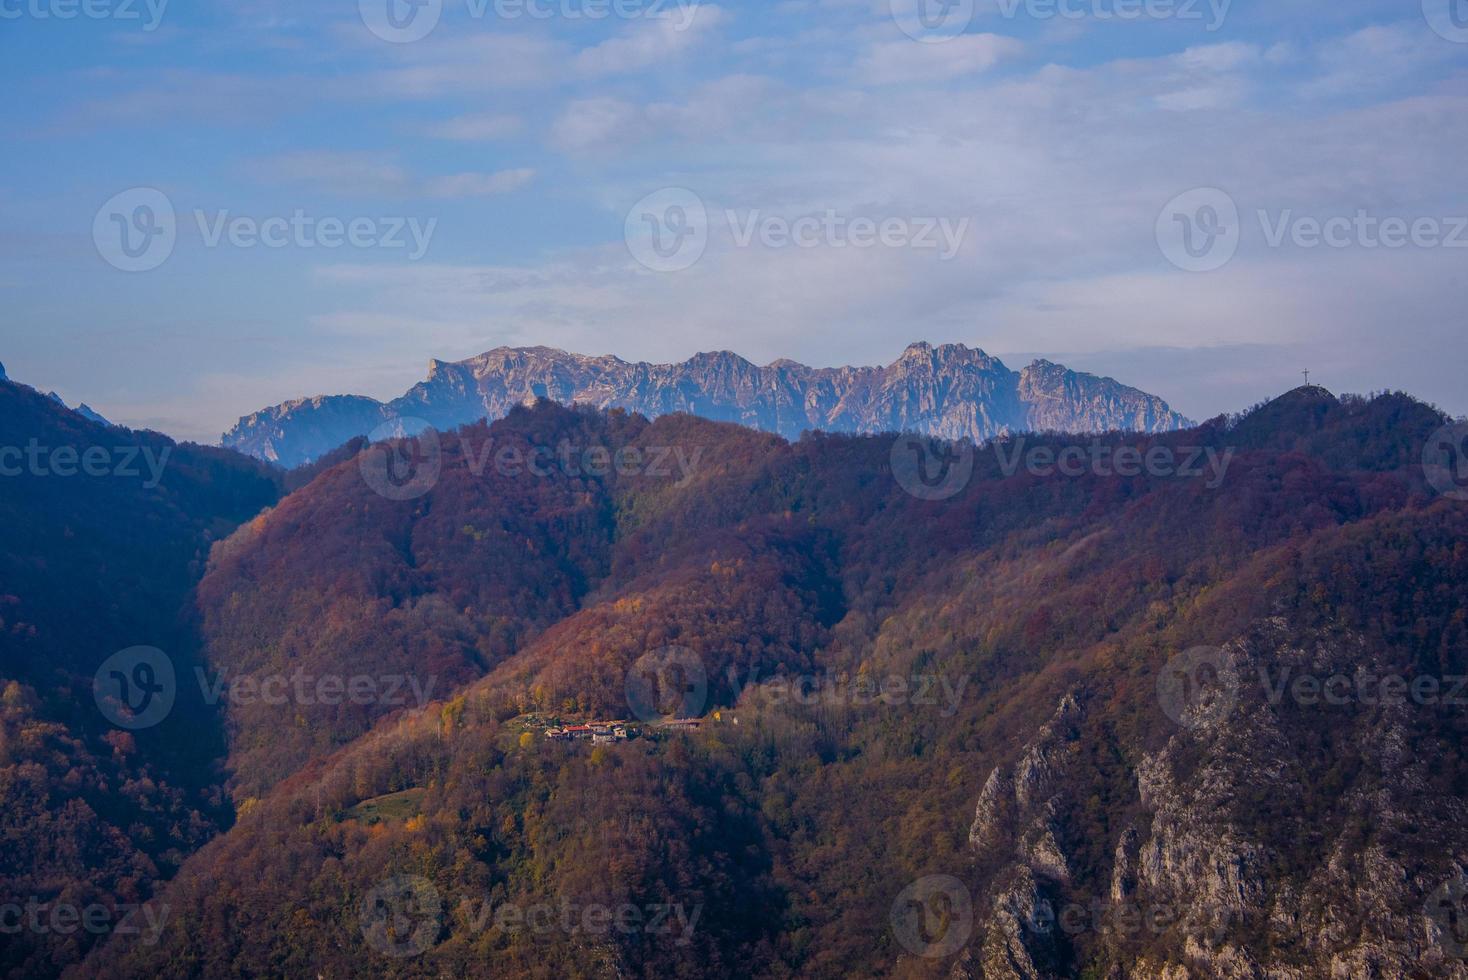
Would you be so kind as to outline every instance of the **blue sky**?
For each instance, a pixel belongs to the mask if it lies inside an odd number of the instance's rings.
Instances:
[[[729,349],[762,363],[785,356],[816,364],[889,363],[909,341],[964,342],[1013,361],[1041,354],[1152,390],[1195,419],[1242,408],[1298,382],[1301,368],[1334,390],[1407,389],[1455,413],[1468,412],[1463,341],[1468,305],[1468,0],[952,0],[917,20],[914,0],[680,4],[673,0],[537,0],[533,17],[519,0],[329,0],[0,0],[0,78],[6,89],[0,186],[0,357],[13,377],[92,405],[113,419],[211,443],[240,415],[294,396],[352,392],[391,398],[422,378],[428,358],[459,359],[499,345],[541,344],[632,359],[680,360],[700,350]],[[175,213],[171,245],[156,266],[133,272],[102,239],[136,219],[139,187],[161,195]],[[636,239],[646,200],[666,219],[667,190],[699,209],[697,260],[662,268]],[[1193,225],[1224,230],[1193,272],[1178,249]],[[940,223],[962,234],[954,250],[922,247],[923,231]],[[813,215],[823,228],[796,246],[779,229]],[[862,245],[852,227],[896,221],[891,239]],[[236,228],[275,221],[275,248]],[[1407,242],[1382,240],[1386,220],[1414,229]],[[1328,245],[1312,225],[1336,224]]]

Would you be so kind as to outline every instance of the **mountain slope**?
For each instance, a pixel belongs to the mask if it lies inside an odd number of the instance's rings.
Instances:
[[[752,427],[794,439],[807,429],[866,433],[912,431],[946,438],[980,441],[1002,433],[1047,430],[1087,432],[1118,430],[1159,432],[1188,425],[1161,400],[1107,378],[1077,373],[1043,360],[1016,372],[983,352],[958,345],[933,346],[919,342],[886,368],[811,368],[787,360],[759,367],[729,352],[699,354],[680,364],[629,363],[612,356],[586,357],[547,348],[500,348],[459,363],[431,361],[428,379],[386,405],[360,396],[327,396],[290,402],[246,416],[223,439],[224,445],[292,469],[390,420],[402,419],[409,434],[426,424],[445,431],[476,420],[502,418],[512,407],[542,398],[603,408],[623,408],[651,417],[680,412]]]
[[[568,432],[613,451],[627,444],[709,446],[713,463],[690,478],[500,474],[485,491],[456,451],[437,485],[383,523],[419,557],[441,556],[466,501],[511,494],[506,478],[542,483],[547,520],[581,496],[598,516],[597,571],[563,616],[484,665],[484,675],[440,702],[380,719],[369,733],[274,781],[234,829],[199,852],[165,896],[181,918],[155,948],[114,942],[91,963],[101,975],[278,973],[441,975],[1164,977],[1467,976],[1445,901],[1468,865],[1463,709],[1449,704],[1328,704],[1291,694],[1273,701],[1256,670],[1449,678],[1468,673],[1468,511],[1431,495],[1416,461],[1442,416],[1401,396],[1340,400],[1292,394],[1244,418],[1178,433],[1104,436],[1111,448],[1237,451],[1219,484],[1175,474],[1004,470],[1002,446],[979,454],[970,483],[948,501],[917,500],[890,473],[891,438],[814,435],[793,444],[678,415],[645,422],[540,405],[455,437],[553,445]],[[599,746],[545,740],[544,720],[636,715],[631,678],[650,654],[673,647],[701,667],[703,728]],[[347,460],[298,493],[324,520],[295,526],[296,554],[336,555],[338,535],[357,536]],[[1175,657],[1201,644],[1233,653],[1221,677],[1248,676],[1225,712],[1192,726],[1217,701],[1164,696]],[[599,927],[590,909],[682,910],[669,929]],[[483,568],[524,557],[519,533],[484,537]],[[420,643],[466,643],[455,621],[432,618]],[[351,572],[396,598],[401,586],[353,554]],[[218,565],[220,595],[263,587]],[[1066,439],[1031,437],[1030,444],[1059,452]],[[291,628],[321,633],[306,614]]]
[[[259,462],[219,449],[176,444],[162,435],[101,425],[26,386],[0,380],[0,524],[6,531],[0,554],[0,850],[0,902],[95,910],[109,932],[192,852],[230,819],[217,785],[216,760],[227,748],[220,718],[191,682],[198,647],[191,594],[212,543],[277,498],[273,475]],[[94,691],[94,676],[115,653],[143,646],[158,648],[173,666],[177,684],[159,681],[159,697],[173,699],[172,710],[155,726],[128,731]],[[0,976],[46,976],[78,961],[102,935],[95,929],[12,928],[9,918],[0,941]]]

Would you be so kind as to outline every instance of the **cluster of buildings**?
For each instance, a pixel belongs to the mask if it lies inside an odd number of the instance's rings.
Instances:
[[[627,740],[637,729],[623,721],[587,722],[589,723],[547,727],[544,731],[545,737],[554,741],[569,741],[589,739],[595,744],[600,744]],[[702,718],[672,719],[659,723],[655,727],[679,731],[695,731],[702,725]]]
[[[546,737],[552,740],[563,741],[589,739],[596,744],[627,740],[629,736],[629,729],[626,723],[618,721],[596,722],[573,725],[548,727],[545,731]]]

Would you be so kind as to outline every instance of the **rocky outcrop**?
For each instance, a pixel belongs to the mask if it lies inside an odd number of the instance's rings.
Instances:
[[[501,418],[513,407],[543,397],[564,403],[628,409],[651,417],[681,412],[766,430],[794,440],[805,430],[870,433],[906,430],[947,439],[979,441],[1007,433],[1046,430],[1081,432],[1124,430],[1152,432],[1176,429],[1190,424],[1158,398],[1109,379],[1075,372],[1043,360],[1016,372],[985,352],[963,346],[917,343],[886,367],[811,368],[785,359],[760,367],[730,352],[703,353],[679,364],[632,363],[612,356],[587,357],[543,347],[496,349],[461,362],[430,361],[428,378],[388,404],[360,396],[326,396],[284,403],[243,418],[222,440],[225,446],[289,467],[304,464],[393,418],[447,430],[483,418]]]
[[[991,773],[981,792],[968,838],[981,867],[997,868],[993,900],[976,933],[976,946],[960,962],[959,975],[1026,980],[1055,976],[1066,955],[1056,920],[1057,889],[1071,881],[1070,861],[1057,837],[1058,814],[1056,788],[1079,753],[1081,705],[1069,694],[1024,749],[1011,772],[1000,766]]]
[[[1022,752],[1012,770],[994,769],[980,793],[969,838],[992,900],[959,964],[968,975],[1014,977],[1090,974],[1112,978],[1237,978],[1241,980],[1426,976],[1468,979],[1468,814],[1459,798],[1433,792],[1431,765],[1449,751],[1435,705],[1381,695],[1372,681],[1402,675],[1407,669],[1346,630],[1291,631],[1282,620],[1267,620],[1217,653],[1222,670],[1203,712],[1175,712],[1165,742],[1136,759],[1134,814],[1101,853],[1111,855],[1111,867],[1080,874],[1061,843],[1081,832],[1063,821],[1085,789],[1074,740],[1081,707],[1068,697]],[[1335,677],[1334,702],[1325,702],[1315,680]]]

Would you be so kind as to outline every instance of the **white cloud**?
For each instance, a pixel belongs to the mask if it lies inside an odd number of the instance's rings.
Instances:
[[[251,169],[255,174],[277,182],[307,187],[315,191],[343,197],[404,197],[463,198],[488,196],[510,192],[525,186],[534,178],[535,170],[527,168],[509,169],[491,173],[471,172],[417,179],[391,155],[308,151],[279,155],[255,162]]]
[[[427,129],[428,135],[441,139],[471,142],[491,142],[506,139],[516,135],[523,129],[523,121],[516,115],[504,113],[476,113],[457,116],[431,125]]]
[[[534,169],[523,168],[490,173],[466,173],[430,179],[425,186],[425,192],[429,197],[462,198],[498,195],[519,189],[528,184],[535,176]]]
[[[728,20],[727,14],[717,6],[705,4],[686,8],[674,7],[666,14],[637,21],[624,34],[578,52],[574,62],[575,70],[586,77],[633,72],[658,66],[667,61],[680,57],[701,43],[722,24]]]
[[[304,185],[323,191],[344,196],[398,195],[411,184],[407,170],[382,154],[323,151],[302,151],[276,155],[256,162],[252,169],[258,175],[272,181]]]
[[[988,71],[1002,59],[1017,55],[1024,47],[1019,41],[993,34],[966,34],[938,44],[922,44],[907,40],[896,40],[872,45],[858,66],[859,80],[882,84],[900,82],[939,82]]]
[[[624,100],[605,97],[575,100],[568,104],[555,121],[551,130],[552,144],[567,151],[580,151],[602,143],[636,139],[645,131],[647,124],[646,114],[637,106]]]

